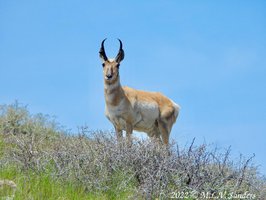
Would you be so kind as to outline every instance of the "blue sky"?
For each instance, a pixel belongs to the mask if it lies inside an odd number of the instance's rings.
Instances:
[[[247,156],[256,154],[256,163],[261,165],[261,171],[266,174],[266,60],[266,1],[158,1],[117,1],[53,0],[39,1],[34,0],[22,1],[15,0],[11,1],[0,0],[0,104],[9,104],[17,100],[28,107],[32,113],[43,113],[56,116],[59,123],[77,132],[77,126],[88,125],[90,129],[112,130],[112,124],[104,117],[104,102],[102,68],[98,53],[101,41],[107,37],[106,50],[109,57],[114,57],[118,50],[119,44],[116,38],[120,38],[124,43],[125,58],[120,67],[121,83],[141,90],[160,91],[182,106],[180,116],[172,131],[171,137],[183,145],[190,142],[195,136],[198,143],[206,142],[215,144],[222,148],[232,145],[232,150],[235,154],[242,153]]]

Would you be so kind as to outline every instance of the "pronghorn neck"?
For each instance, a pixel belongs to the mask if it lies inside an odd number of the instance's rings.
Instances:
[[[120,101],[124,98],[124,93],[121,85],[120,82],[119,75],[116,80],[114,82],[110,83],[109,83],[106,81],[105,80],[104,87],[104,92],[106,104],[114,106],[118,105]]]

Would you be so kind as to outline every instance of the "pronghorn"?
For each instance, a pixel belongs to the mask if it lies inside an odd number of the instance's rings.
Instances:
[[[119,69],[120,63],[124,58],[124,52],[121,41],[119,38],[120,46],[117,56],[113,59],[108,59],[105,52],[104,46],[105,38],[101,44],[99,54],[102,61],[104,80],[105,111],[106,117],[111,121],[114,126],[118,140],[122,139],[122,130],[126,131],[126,137],[131,143],[131,137],[133,130],[139,131],[147,133],[149,137],[153,137],[158,139],[167,145],[169,141],[169,138],[172,127],[179,113],[180,107],[171,100],[162,94],[157,92],[148,92],[126,87],[122,87],[120,83]]]

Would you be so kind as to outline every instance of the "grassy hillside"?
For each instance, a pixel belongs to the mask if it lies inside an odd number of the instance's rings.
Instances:
[[[117,143],[112,133],[99,131],[95,132],[90,131],[85,128],[81,128],[79,133],[74,134],[66,132],[47,116],[41,115],[31,115],[26,108],[17,104],[0,107],[0,199],[88,199],[198,199],[225,198],[238,199],[250,197],[249,199],[266,199],[266,181],[258,175],[257,169],[253,165],[251,158],[234,160],[230,158],[230,149],[223,152],[205,144],[195,146],[193,140],[188,147],[181,148],[174,142],[167,148],[148,140],[135,140],[132,146],[128,146],[125,142]]]

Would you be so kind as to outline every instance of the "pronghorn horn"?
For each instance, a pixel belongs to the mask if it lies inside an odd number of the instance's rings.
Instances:
[[[107,56],[106,55],[104,47],[104,43],[107,38],[106,38],[102,41],[100,51],[99,52],[100,56],[104,61],[108,60]]]
[[[120,39],[118,39],[120,43],[120,46],[119,51],[115,59],[117,63],[120,63],[124,58],[124,51],[122,47],[122,43]]]

